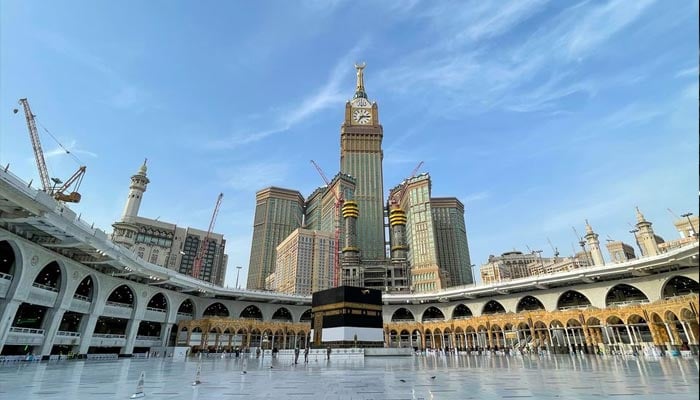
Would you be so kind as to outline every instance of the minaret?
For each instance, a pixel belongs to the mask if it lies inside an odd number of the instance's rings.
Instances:
[[[600,247],[600,243],[598,239],[599,235],[595,233],[590,225],[589,226],[588,220],[585,220],[586,226],[585,225],[586,233],[585,238],[589,247],[593,263],[593,265],[604,265],[605,263]]]
[[[363,282],[362,277],[362,272],[360,269],[360,261],[356,230],[356,225],[359,214],[359,209],[357,203],[352,200],[346,200],[342,207],[342,215],[345,221],[344,227],[345,245],[342,249],[342,281],[341,285],[354,286],[362,286]]]
[[[147,169],[147,160],[146,158],[136,174],[131,177],[131,183],[127,200],[122,217],[122,221],[124,221],[128,218],[138,216],[138,213],[143,194],[146,190],[147,184],[150,182],[146,175]]]
[[[643,256],[654,256],[659,254],[659,251],[655,235],[651,227],[652,223],[645,220],[645,218],[637,206],[636,208],[636,214],[637,222],[636,226],[638,231],[636,233],[640,246],[642,250]]]

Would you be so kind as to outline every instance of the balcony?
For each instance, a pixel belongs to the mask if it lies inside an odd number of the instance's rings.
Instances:
[[[79,344],[81,335],[79,332],[65,331],[57,331],[56,336],[54,340],[54,344],[59,345],[75,345]]]
[[[107,301],[105,305],[103,315],[106,316],[122,318],[127,319],[131,318],[133,310],[132,306],[133,305],[129,304]]]
[[[92,337],[90,344],[91,346],[104,347],[123,347],[126,343],[126,335],[122,334],[105,334],[95,333]]]
[[[151,307],[147,307],[143,319],[145,320],[159,322],[165,322],[167,318],[167,311],[165,310]]]
[[[9,289],[10,285],[12,281],[13,275],[2,273],[0,273],[0,298],[5,298]]]
[[[39,345],[43,343],[44,337],[44,330],[42,329],[11,327],[7,336],[5,344],[8,345]]]
[[[26,302],[32,304],[39,305],[47,307],[53,307],[56,301],[58,294],[58,289],[54,287],[49,286],[40,284],[35,282],[30,289],[28,297]]]
[[[90,313],[89,312],[91,304],[90,299],[84,296],[78,295],[76,293],[71,301],[70,308],[69,306],[70,311],[78,312],[84,314]]]

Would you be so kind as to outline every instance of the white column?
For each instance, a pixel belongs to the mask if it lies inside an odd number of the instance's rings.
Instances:
[[[0,351],[1,351],[5,343],[8,334],[17,311],[21,303],[21,301],[14,299],[12,299],[3,304],[0,303]]]
[[[664,325],[667,331],[671,344],[672,345],[676,345],[675,341],[669,326],[667,322],[664,322]]]
[[[122,354],[127,355],[131,355],[133,352],[134,345],[141,320],[139,319],[130,319],[127,325],[126,332],[126,343],[120,352],[120,356]]]
[[[84,355],[88,352],[94,331],[99,315],[95,314],[85,314],[81,319],[80,345],[79,346],[78,354]]]
[[[40,353],[42,357],[46,356],[47,360],[50,355],[56,335],[64,314],[66,310],[61,308],[57,309],[48,309],[44,323],[45,328],[44,333],[44,339]]]

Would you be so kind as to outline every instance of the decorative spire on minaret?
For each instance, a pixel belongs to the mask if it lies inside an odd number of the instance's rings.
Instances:
[[[357,71],[357,76],[356,91],[352,99],[361,98],[367,98],[364,85],[364,73],[363,71],[366,66],[365,61],[361,64],[354,64]]]
[[[598,238],[599,235],[594,232],[587,219],[585,221],[586,227],[585,225],[586,233],[585,238],[589,247],[593,265],[604,265],[605,263]]]
[[[146,177],[147,169],[147,160],[146,158],[136,174],[132,175],[130,188],[122,217],[122,221],[126,220],[129,217],[134,217],[138,216],[138,213],[143,194],[147,188],[147,184],[151,181]]]
[[[636,227],[638,232],[636,233],[643,256],[654,256],[659,254],[659,251],[655,233],[654,233],[651,222],[647,221],[637,206],[636,208],[636,214],[637,222]]]
[[[647,222],[645,219],[645,218],[641,212],[638,207],[635,207],[636,211],[636,216],[638,224],[639,223],[643,223]]]

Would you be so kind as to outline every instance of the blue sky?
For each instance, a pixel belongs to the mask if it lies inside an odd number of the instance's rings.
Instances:
[[[225,194],[215,230],[225,234],[230,258],[227,283],[233,287],[237,265],[243,266],[239,281],[246,282],[256,190],[273,185],[296,189],[307,195],[322,182],[309,160],[318,162],[330,178],[339,169],[339,130],[346,102],[354,91],[354,62],[366,61],[365,79],[368,96],[377,102],[384,131],[385,190],[404,179],[422,159],[433,180],[433,196],[457,196],[464,204],[472,263],[483,264],[489,255],[529,246],[551,256],[547,238],[565,255],[576,245],[572,226],[582,233],[586,217],[600,236],[633,243],[634,206],[639,206],[659,234],[670,240],[677,237],[668,208],[677,214],[698,211],[698,4],[691,0],[581,1],[281,1],[242,2],[128,1],[113,2],[11,0],[0,2],[0,163],[25,180],[39,182],[24,118],[11,112],[20,97],[27,97],[39,122],[88,167],[82,187],[83,201],[71,207],[107,232],[122,213],[130,178],[147,156],[151,182],[140,209],[143,216],[206,229],[219,191]],[[66,178],[79,166],[74,159],[61,151],[51,137],[40,129],[51,175]]]

